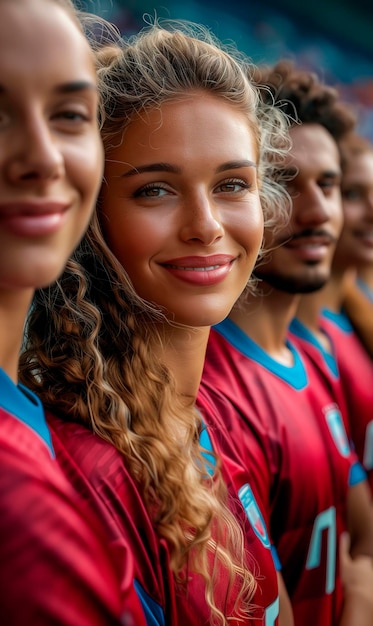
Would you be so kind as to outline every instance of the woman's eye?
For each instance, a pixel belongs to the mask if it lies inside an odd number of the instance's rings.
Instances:
[[[67,110],[65,111],[60,112],[54,117],[61,119],[74,122],[78,121],[86,121],[89,119],[88,115],[80,111],[71,110]]]
[[[248,189],[252,186],[245,181],[240,179],[235,179],[231,180],[228,180],[221,183],[216,187],[216,191],[226,193],[235,193],[243,191]]]
[[[135,192],[134,197],[138,197],[151,198],[155,197],[157,198],[163,196],[167,194],[167,190],[165,188],[158,185],[151,185],[143,187],[142,188]]]

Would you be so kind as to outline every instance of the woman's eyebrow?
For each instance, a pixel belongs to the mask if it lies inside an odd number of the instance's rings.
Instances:
[[[124,177],[128,177],[146,172],[159,172],[164,171],[177,174],[180,174],[182,170],[180,167],[168,163],[162,162],[154,163],[137,166],[134,165],[130,167],[130,169],[121,176]]]
[[[57,85],[55,91],[62,93],[73,93],[78,91],[91,90],[97,91],[97,85],[95,82],[87,80],[80,80],[76,81],[73,81]]]
[[[78,81],[73,81],[60,84],[55,86],[54,90],[58,93],[71,93],[88,90],[97,91],[98,88],[96,83],[92,81],[86,80],[80,80]],[[5,86],[0,84],[0,95],[6,94],[8,90]]]
[[[231,169],[238,169],[244,167],[252,167],[257,168],[257,164],[250,160],[245,160],[230,161],[222,164],[216,170],[217,173],[225,171]]]

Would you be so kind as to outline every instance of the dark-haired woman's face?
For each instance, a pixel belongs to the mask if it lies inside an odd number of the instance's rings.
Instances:
[[[133,120],[126,131],[122,144],[107,156],[102,194],[102,224],[109,245],[127,272],[139,296],[162,307],[173,320],[193,326],[207,326],[219,322],[225,317],[244,288],[252,270],[262,240],[263,220],[258,191],[255,140],[245,116],[224,100],[205,94],[194,94],[185,99],[166,103]]]
[[[84,37],[66,10],[54,2],[39,0],[2,0],[0,6],[0,289],[32,289],[43,286],[55,280],[62,271],[68,257],[83,234],[89,220],[102,179],[103,151],[97,124],[97,111],[98,99],[95,70],[91,51]]]

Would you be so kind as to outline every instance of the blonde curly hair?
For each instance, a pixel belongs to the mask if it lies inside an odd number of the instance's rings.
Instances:
[[[58,281],[49,288],[37,291],[28,319],[25,350],[21,357],[20,379],[38,394],[46,407],[63,418],[83,423],[121,452],[138,485],[159,536],[165,538],[170,548],[171,564],[177,583],[186,584],[189,572],[196,572],[204,578],[206,600],[211,609],[211,624],[227,625],[232,618],[245,620],[252,612],[251,600],[257,583],[249,568],[242,530],[231,512],[218,458],[212,476],[206,469],[207,461],[199,442],[203,421],[193,405],[188,408],[178,399],[172,374],[156,356],[161,339],[156,329],[159,321],[168,323],[159,310],[139,298],[126,272],[107,246],[100,224],[100,202],[87,233]],[[187,92],[202,90],[224,99],[246,115],[256,139],[262,204],[265,216],[270,222],[273,209],[287,211],[287,197],[281,186],[271,181],[288,147],[286,124],[281,113],[263,104],[248,76],[248,60],[223,49],[206,29],[191,24],[155,22],[127,41],[122,41],[114,29],[102,28],[94,41],[102,102],[100,117],[101,130],[107,159],[112,148],[122,141],[123,133],[134,115],[144,110],[178,98]],[[233,610],[227,614],[226,603],[213,592],[223,568],[227,582],[227,598],[233,588],[236,595]],[[104,32],[110,35],[107,42],[101,37]]]

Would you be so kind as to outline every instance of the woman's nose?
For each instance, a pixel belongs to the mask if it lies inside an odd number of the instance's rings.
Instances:
[[[43,115],[33,115],[32,118],[23,123],[18,122],[15,135],[9,147],[10,151],[7,170],[9,179],[14,183],[25,183],[29,181],[42,181],[58,177],[62,170],[64,161],[59,142]]]
[[[198,196],[188,199],[185,205],[185,218],[182,230],[182,237],[186,240],[194,240],[199,241],[205,245],[210,245],[223,236],[224,230],[220,217],[219,209],[215,205],[213,201],[207,194],[199,193]]]

